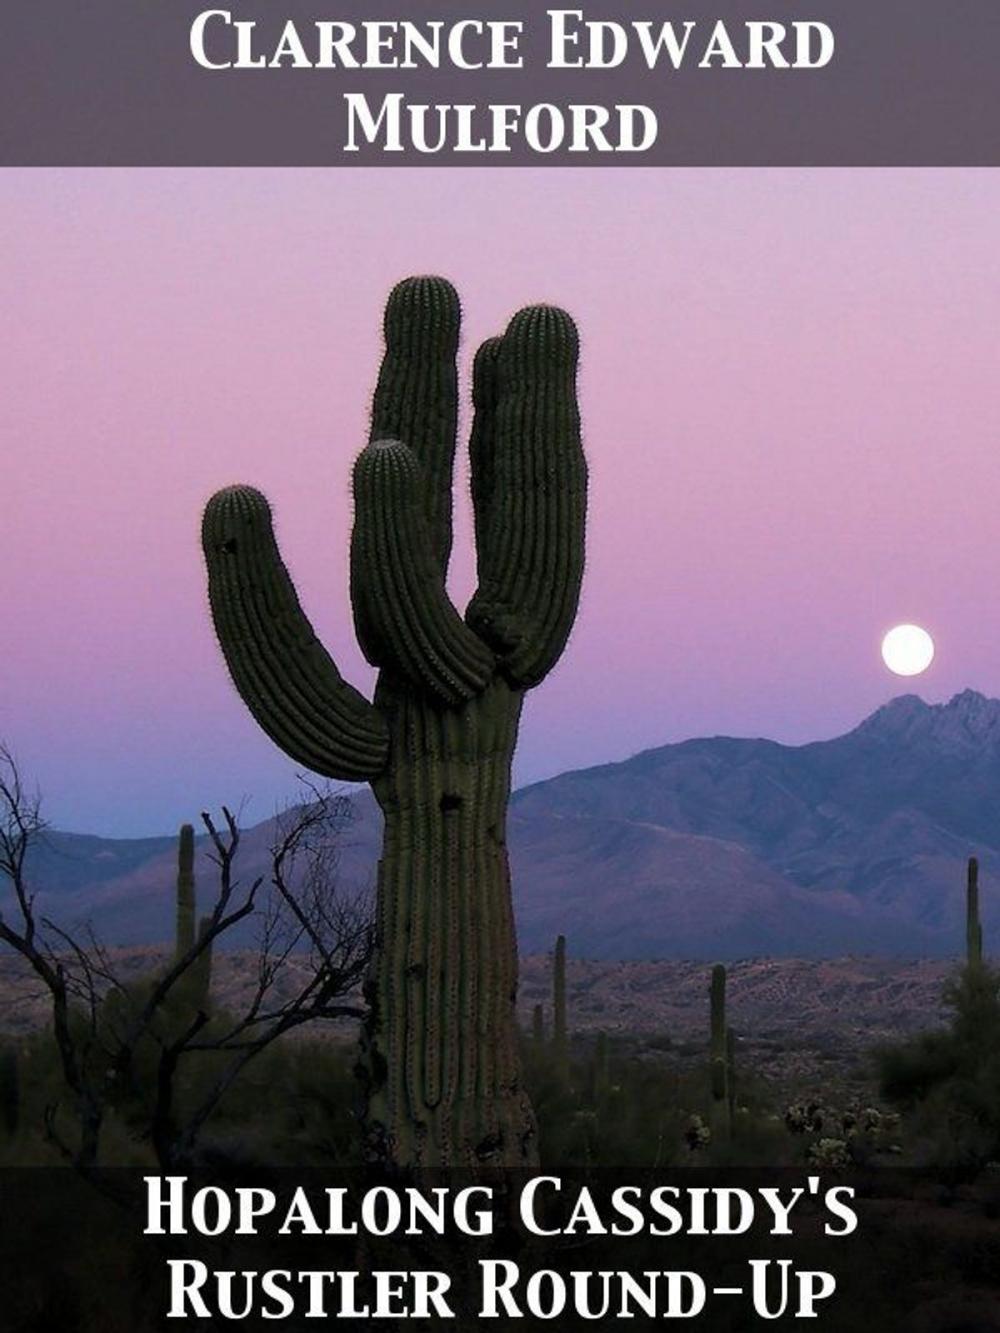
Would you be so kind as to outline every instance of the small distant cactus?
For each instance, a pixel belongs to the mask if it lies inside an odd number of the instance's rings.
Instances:
[[[977,858],[970,856],[967,867],[966,916],[966,945],[967,965],[971,968],[980,966],[983,961],[983,938],[979,902],[979,867]]]
[[[825,1121],[831,1118],[820,1103],[813,1101],[806,1103],[793,1103],[786,1108],[783,1118],[786,1127],[792,1134],[818,1134],[822,1129]]]
[[[180,827],[178,839],[178,863],[176,885],[176,912],[175,957],[179,959],[189,952],[195,943],[196,892],[194,874],[194,830],[192,825],[185,823]]]
[[[712,1142],[712,1131],[701,1115],[692,1114],[688,1119],[684,1132],[684,1140],[690,1150],[694,1152],[706,1147]]]
[[[711,1046],[710,1062],[711,1126],[714,1139],[725,1141],[730,1135],[732,1110],[728,1086],[729,1078],[729,1045],[726,1020],[726,967],[718,963],[712,970],[710,992],[710,1024]]]
[[[833,1170],[842,1169],[850,1165],[852,1158],[848,1142],[839,1138],[825,1137],[810,1145],[807,1151],[807,1160],[812,1164]]]
[[[200,941],[211,927],[212,919],[209,915],[200,919],[196,936],[197,893],[194,872],[194,830],[192,825],[185,823],[180,827],[178,839],[178,867],[176,885],[176,916],[175,959],[181,959],[194,948],[196,939]],[[210,941],[188,971],[182,987],[186,999],[199,1010],[207,1008],[209,999],[212,962],[212,951]]]
[[[566,966],[566,937],[560,933],[556,941],[553,960],[553,1061],[556,1074],[561,1083],[569,1083],[569,1049],[567,1013]]]
[[[814,1100],[791,1103],[786,1109],[782,1118],[789,1133],[806,1138],[805,1158],[811,1163],[833,1167],[845,1165],[849,1161],[861,1164],[874,1154],[898,1154],[901,1150],[897,1138],[901,1122],[899,1114],[854,1101],[838,1109]]]

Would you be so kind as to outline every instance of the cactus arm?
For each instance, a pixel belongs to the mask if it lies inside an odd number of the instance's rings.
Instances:
[[[580,422],[575,388],[578,342],[575,326],[567,313],[551,307],[535,306],[515,314],[497,350],[485,346],[477,361],[477,419],[471,456],[479,554],[479,587],[467,610],[466,621],[497,653],[502,671],[513,686],[528,689],[541,681],[562,654],[576,614],[583,571],[587,476],[580,436]]]
[[[217,635],[234,684],[260,726],[286,753],[315,772],[340,780],[368,780],[385,768],[388,751],[388,727],[376,709],[342,678],[303,612],[275,542],[269,506],[260,492],[238,485],[216,493],[205,510],[202,534],[209,584],[209,597]]]
[[[357,459],[354,474],[355,517],[351,549],[351,590],[358,641],[368,661],[412,682],[447,707],[458,707],[481,693],[495,672],[493,654],[460,618],[447,595],[442,574],[433,552],[422,504],[421,470],[412,451],[399,441],[386,440],[370,443]]]
[[[389,296],[384,317],[385,352],[373,401],[370,440],[397,439],[407,444],[419,462],[428,536],[433,562],[443,577],[448,562],[452,539],[452,477],[458,413],[458,391],[455,361],[459,336],[460,310],[457,293],[450,283],[439,277],[414,277],[398,283]]]
[[[485,575],[486,560],[484,553],[490,549],[489,519],[493,509],[494,485],[493,465],[496,431],[496,411],[498,395],[498,364],[502,338],[494,337],[485,341],[479,348],[474,359],[472,397],[474,413],[469,445],[472,499],[474,518],[474,531],[480,577]]]

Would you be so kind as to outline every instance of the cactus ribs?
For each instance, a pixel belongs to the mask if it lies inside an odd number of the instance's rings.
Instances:
[[[202,528],[211,606],[221,646],[235,685],[263,730],[294,759],[329,778],[369,781],[386,819],[378,881],[376,948],[362,1052],[367,1089],[366,1143],[371,1160],[402,1168],[530,1166],[537,1160],[534,1118],[521,1082],[514,1008],[517,966],[505,829],[511,764],[524,693],[544,679],[563,651],[576,614],[583,569],[586,475],[576,397],[577,333],[562,310],[538,305],[515,314],[503,336],[486,341],[475,356],[470,452],[479,584],[463,619],[449,599],[444,583],[452,540],[452,481],[458,402],[456,363],[460,313],[455,289],[440,277],[407,279],[392,291],[385,313],[385,351],[373,404],[370,441],[355,464],[350,593],[359,645],[380,672],[372,704],[345,682],[303,613],[275,542],[268,503],[257,491],[240,485],[220,492],[208,503]]]

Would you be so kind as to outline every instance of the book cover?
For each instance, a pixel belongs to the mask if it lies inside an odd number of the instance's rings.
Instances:
[[[0,1328],[114,1333],[179,1328],[368,1328],[803,1327],[981,1333],[1000,1328],[1000,815],[1000,662],[992,603],[1000,476],[997,13],[985,0],[942,7],[887,0],[566,7],[247,0],[226,9],[183,0],[6,5],[0,87],[5,542],[0,720]]]

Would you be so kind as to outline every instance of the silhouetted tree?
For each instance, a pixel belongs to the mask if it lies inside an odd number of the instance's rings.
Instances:
[[[30,851],[46,836],[40,795],[26,786],[10,749],[0,744],[0,880],[8,881],[10,910],[0,914],[0,941],[20,956],[49,995],[55,1046],[65,1095],[45,1107],[45,1133],[66,1159],[85,1172],[97,1164],[108,1112],[125,1110],[132,1126],[150,1141],[160,1166],[166,1170],[192,1158],[203,1127],[247,1065],[283,1035],[314,1021],[365,1016],[355,998],[370,961],[373,933],[369,895],[344,893],[338,872],[339,839],[351,811],[348,798],[310,786],[307,801],[289,808],[276,822],[268,872],[243,885],[236,873],[241,834],[235,815],[223,807],[224,828],[203,812],[217,876],[214,901],[195,938],[168,958],[164,966],[140,982],[121,978],[119,960],[88,929],[83,940],[39,913],[29,870]],[[249,917],[258,925],[252,988],[236,1014],[213,1013],[200,978],[216,943]],[[197,1065],[200,1075],[180,1098],[182,1074]]]

